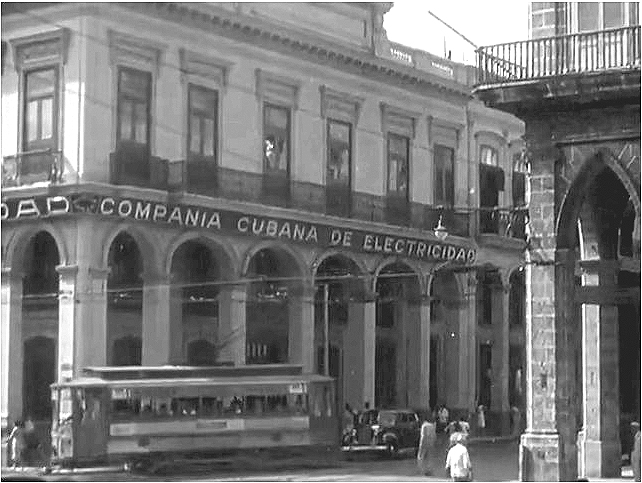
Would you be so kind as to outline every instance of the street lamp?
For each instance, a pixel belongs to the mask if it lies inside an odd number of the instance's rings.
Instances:
[[[448,232],[446,228],[443,223],[443,214],[440,214],[439,217],[437,226],[434,229],[434,234],[440,241],[444,241],[447,236],[448,236]]]

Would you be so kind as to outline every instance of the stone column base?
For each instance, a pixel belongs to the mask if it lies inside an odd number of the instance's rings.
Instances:
[[[621,450],[619,442],[605,442],[597,440],[583,440],[583,438],[578,438],[578,455],[579,465],[578,476],[582,478],[617,478],[621,477]]]
[[[559,458],[560,441],[558,434],[544,434],[526,433],[521,436],[519,455],[519,481],[561,481]]]

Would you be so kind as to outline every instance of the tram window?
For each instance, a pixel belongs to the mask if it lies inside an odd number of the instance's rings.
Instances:
[[[245,406],[244,397],[233,396],[233,397],[226,397],[223,404],[225,416],[235,415],[239,415],[243,414],[245,410]]]
[[[118,419],[130,419],[139,416],[141,404],[139,398],[129,397],[131,398],[112,400],[111,403],[111,411],[113,418]]]
[[[222,413],[223,409],[223,403],[222,399],[215,397],[203,397],[201,403],[201,408],[200,415],[213,417],[220,417]]]
[[[173,412],[174,416],[195,416],[198,414],[199,404],[199,398],[173,398],[171,404],[171,408]]]
[[[73,412],[72,397],[71,388],[63,388],[60,392],[60,403],[59,410],[60,408],[59,419],[64,420],[72,416]]]
[[[261,415],[265,412],[266,406],[266,396],[248,396],[244,399],[246,399],[246,413],[253,415]]]

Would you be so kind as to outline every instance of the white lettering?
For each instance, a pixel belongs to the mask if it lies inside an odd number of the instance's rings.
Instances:
[[[440,248],[440,246],[438,245],[433,245],[432,247],[431,245],[430,256],[432,256],[434,258],[439,258]]]
[[[166,206],[161,204],[157,204],[154,208],[153,221],[158,221],[159,217],[161,219],[165,217],[167,213],[167,209]]]
[[[470,263],[474,262],[476,257],[476,251],[472,249],[468,251],[467,257],[467,261]]]
[[[380,252],[383,250],[383,246],[381,245],[381,241],[379,237],[377,236],[375,236],[374,251],[376,252]]]
[[[291,238],[291,233],[290,224],[289,222],[285,222],[281,228],[278,234],[279,238],[284,237]]]
[[[456,251],[455,247],[451,246],[449,246],[447,250],[447,259],[450,260],[454,260],[456,255]]]
[[[49,214],[67,213],[69,211],[70,205],[69,201],[66,197],[62,196],[57,196],[53,197],[47,197],[47,210]]]
[[[317,230],[315,226],[312,226],[305,239],[306,243],[307,242],[311,240],[318,242],[318,239]]]
[[[41,215],[40,211],[37,206],[34,199],[27,199],[25,200],[20,200],[18,204],[17,215],[16,213],[16,218],[20,218],[22,216],[27,216],[34,215],[39,217]]]
[[[8,219],[9,213],[9,209],[7,204],[3,202],[1,203],[0,204],[0,220],[4,220]]]
[[[464,249],[462,248],[460,248],[457,253],[456,260],[457,261],[465,261],[466,259],[466,253]]]
[[[294,228],[294,230],[293,239],[303,241],[304,239],[305,234],[304,227],[300,225],[295,223]]]
[[[105,197],[101,202],[100,206],[100,210],[101,214],[105,215],[109,215],[113,214],[114,210],[115,203],[114,199],[110,197]],[[108,204],[111,206],[107,207],[107,205]]]
[[[397,240],[395,243],[394,248],[395,252],[399,254],[401,254],[404,250],[404,240]]]
[[[427,247],[425,243],[421,242],[419,242],[417,246],[417,256],[420,257],[424,257],[425,252]]]
[[[210,228],[210,227],[214,226],[219,229],[221,229],[220,215],[219,212],[214,212],[211,216],[209,221],[207,224],[206,228]]]
[[[133,206],[131,201],[127,200],[122,200],[118,205],[118,212],[119,216],[124,217],[126,217],[130,215],[133,209]]]
[[[176,206],[172,211],[169,218],[168,218],[167,222],[170,223],[173,221],[177,221],[179,225],[183,225],[182,214],[180,208],[181,207]]]
[[[248,217],[241,217],[237,222],[237,230],[243,233],[247,232],[249,223]]]
[[[340,230],[336,229],[332,229],[331,233],[330,242],[330,246],[334,246],[338,245],[341,241],[342,236]]]
[[[416,246],[417,242],[412,240],[408,240],[406,244],[407,244],[408,250],[408,255],[411,256],[415,246]]]
[[[273,220],[269,220],[267,224],[266,233],[267,235],[271,237],[275,237],[277,233],[277,230],[278,226],[277,222]]]
[[[197,226],[198,222],[198,218],[201,210],[197,210],[193,211],[189,207],[185,216],[185,225]]]
[[[392,248],[393,238],[389,237],[385,237],[384,248],[384,252],[388,253],[392,252]]]
[[[370,251],[374,249],[373,245],[374,243],[373,236],[367,233],[364,237],[363,249]]]
[[[143,209],[143,203],[139,201],[136,203],[135,218],[138,219],[143,219],[148,220],[150,215],[151,207],[151,203],[146,203]]]
[[[252,226],[252,230],[255,235],[259,235],[262,233],[264,226],[264,220],[258,220],[255,218],[253,221]],[[257,221],[258,222],[260,221],[260,224],[257,225]]]
[[[350,247],[351,245],[351,243],[352,231],[345,231],[344,233],[343,242],[343,246],[346,247]]]

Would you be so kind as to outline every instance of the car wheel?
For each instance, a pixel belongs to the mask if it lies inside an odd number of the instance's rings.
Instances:
[[[394,458],[398,455],[399,451],[398,444],[394,441],[389,441],[386,446],[386,451],[389,458]]]

